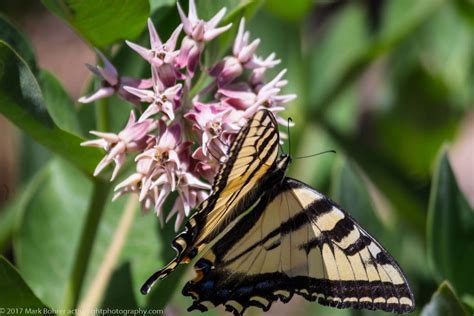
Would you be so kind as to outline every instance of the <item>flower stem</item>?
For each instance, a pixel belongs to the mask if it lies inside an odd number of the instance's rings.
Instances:
[[[120,254],[126,242],[126,238],[133,223],[138,203],[137,196],[133,195],[128,198],[128,200],[123,210],[123,212],[120,221],[111,239],[111,242],[97,271],[84,297],[78,307],[78,315],[89,315],[92,310],[98,306],[105,292]]]
[[[97,130],[102,131],[109,131],[108,116],[108,104],[107,99],[104,98],[97,101],[96,113],[97,121]]]
[[[99,224],[107,201],[110,184],[101,180],[97,180],[94,184],[93,192],[86,219],[83,225],[83,227],[69,283],[66,289],[64,308],[68,309],[72,309],[77,306],[81,291],[84,284],[85,277]]]

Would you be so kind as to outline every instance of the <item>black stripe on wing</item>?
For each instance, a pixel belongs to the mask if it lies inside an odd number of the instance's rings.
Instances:
[[[411,297],[411,292],[404,284],[398,285],[389,282],[385,282],[374,288],[374,282],[366,281],[333,281],[326,279],[317,279],[300,276],[290,277],[281,272],[268,273],[256,275],[235,274],[229,271],[211,269],[211,263],[201,259],[200,265],[205,267],[203,271],[205,276],[202,280],[195,282],[188,282],[182,291],[183,295],[193,297],[193,303],[187,311],[197,310],[204,311],[219,305],[223,305],[235,315],[242,315],[247,308],[251,306],[261,308],[265,311],[269,310],[273,302],[280,300],[287,303],[295,293],[311,301],[316,301],[321,304],[338,308],[346,308],[374,310],[378,309],[394,313],[408,313],[414,310],[412,304],[386,303],[385,292],[382,290],[388,288],[402,297]],[[378,303],[373,302],[378,299]]]

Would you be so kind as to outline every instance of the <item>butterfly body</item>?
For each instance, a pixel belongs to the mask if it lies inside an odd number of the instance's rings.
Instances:
[[[228,160],[221,168],[214,182],[211,194],[187,223],[185,231],[176,237],[172,244],[178,253],[177,257],[167,266],[153,275],[141,290],[145,293],[156,279],[164,277],[174,270],[179,263],[186,263],[199,254],[200,256],[194,267],[197,276],[184,286],[183,295],[192,297],[193,303],[189,309],[204,311],[221,304],[236,315],[242,315],[248,307],[253,306],[268,310],[274,301],[280,300],[287,303],[296,293],[308,300],[339,308],[376,309],[399,313],[406,313],[414,310],[414,299],[403,274],[395,261],[381,245],[355,222],[353,218],[334,202],[302,182],[285,176],[292,157],[284,154],[278,158],[278,133],[276,121],[270,111],[262,110],[257,112],[247,125],[239,132],[228,153]]]

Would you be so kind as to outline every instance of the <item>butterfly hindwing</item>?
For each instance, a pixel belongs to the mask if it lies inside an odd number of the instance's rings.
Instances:
[[[204,310],[221,304],[239,316],[250,306],[256,306],[268,311],[273,302],[279,299],[285,302],[289,301],[294,294],[298,294],[312,301],[316,300],[321,304],[344,308],[380,309],[391,312],[404,313],[414,310],[414,299],[401,270],[393,258],[343,210],[333,202],[308,186],[292,178],[287,178],[280,184],[263,194],[256,206],[247,214],[205,254],[196,264],[195,268],[198,276],[195,280],[188,282],[183,290],[183,294],[191,296],[195,299],[191,309]]]

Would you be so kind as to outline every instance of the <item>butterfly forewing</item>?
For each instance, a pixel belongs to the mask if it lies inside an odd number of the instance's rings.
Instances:
[[[270,111],[258,111],[239,132],[229,148],[227,159],[221,166],[214,180],[210,196],[197,208],[196,212],[190,219],[186,225],[185,231],[176,237],[173,241],[173,246],[178,253],[175,259],[148,279],[142,288],[142,293],[147,293],[152,285],[157,279],[164,278],[176,268],[179,263],[187,263],[218,236],[235,219],[247,209],[254,204],[255,200],[261,193],[259,186],[263,178],[274,165],[278,155],[279,136],[275,119]]]
[[[246,127],[239,132],[229,151],[226,163],[224,163],[214,181],[212,193],[203,206],[202,211],[196,214],[206,224],[196,243],[204,242],[209,243],[211,239],[218,235],[228,223],[252,205],[254,198],[260,194],[257,189],[257,185],[268,172],[277,159],[279,139],[276,123],[270,112],[260,110],[250,121]]]

